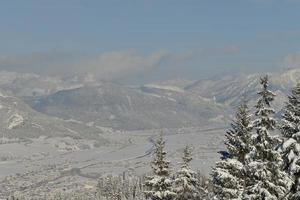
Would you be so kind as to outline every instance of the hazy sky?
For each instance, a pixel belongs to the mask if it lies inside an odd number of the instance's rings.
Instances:
[[[135,80],[145,81],[178,77],[194,79],[233,72],[254,72],[300,66],[300,0],[168,0],[106,0],[0,0],[0,70],[4,70],[53,74],[58,75],[67,75],[75,73],[92,73],[102,78],[117,80]]]

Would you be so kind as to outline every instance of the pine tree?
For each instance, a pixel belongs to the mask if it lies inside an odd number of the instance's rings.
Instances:
[[[300,131],[300,82],[292,90],[292,94],[288,97],[288,101],[285,107],[282,121],[281,132],[284,138],[284,141],[281,147],[282,154],[284,162],[284,169],[290,176],[293,181],[293,184],[291,188],[290,195],[289,193],[291,199],[300,199]]]
[[[225,143],[227,147],[228,153],[227,153],[231,158],[235,158],[243,164],[245,163],[245,158],[247,154],[251,151],[251,137],[252,133],[251,133],[253,126],[251,122],[251,117],[250,112],[246,103],[247,102],[243,102],[238,108],[236,113],[235,120],[231,124],[231,128],[226,134],[227,142]]]
[[[147,199],[156,200],[171,200],[175,199],[176,193],[174,193],[172,188],[173,182],[170,178],[169,163],[166,159],[166,152],[164,151],[165,145],[165,141],[163,140],[162,133],[159,138],[156,142],[155,144],[154,159],[152,162],[152,167],[154,175],[149,177],[147,177],[145,184],[148,188],[148,191],[145,191],[145,195]]]
[[[205,194],[205,189],[201,188],[197,178],[197,173],[193,171],[190,167],[190,163],[192,160],[191,149],[187,145],[183,152],[183,154],[182,161],[183,159],[182,165],[180,169],[177,173],[177,176],[175,180],[175,187],[176,185],[175,191],[177,195],[176,199],[181,200],[192,200],[203,199]]]
[[[275,94],[268,90],[269,83],[268,76],[260,78],[260,83],[263,89],[258,93],[260,97],[255,107],[256,109],[255,115],[257,119],[254,122],[254,126],[256,133],[251,140],[254,147],[247,157],[247,159],[245,167],[247,176],[246,187],[243,197],[244,199],[259,200],[270,200],[285,199],[289,181],[288,183],[287,175],[282,169],[282,161],[280,153],[276,149],[281,141],[276,137],[271,135],[270,132],[275,130],[276,122],[272,116],[276,113],[271,107],[271,102],[274,100]]]
[[[244,102],[238,107],[235,118],[232,124],[230,130],[226,132],[226,136],[227,140],[225,143],[227,151],[221,152],[222,156],[222,160],[216,163],[216,166],[213,171],[213,176],[214,192],[218,199],[226,200],[237,199],[241,199],[241,197],[245,183],[244,176],[245,176],[244,171],[245,158],[247,154],[251,151],[251,132],[252,126],[249,111],[247,104]]]

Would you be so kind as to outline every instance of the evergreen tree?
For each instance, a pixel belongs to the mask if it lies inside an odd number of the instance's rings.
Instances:
[[[245,167],[247,176],[246,187],[243,197],[244,199],[259,200],[270,200],[285,199],[285,198],[289,184],[286,173],[282,169],[282,161],[280,153],[276,149],[281,141],[277,138],[269,133],[275,129],[276,121],[272,116],[276,113],[271,107],[271,102],[274,100],[275,94],[268,90],[269,83],[268,76],[260,78],[260,83],[263,89],[258,93],[260,97],[255,107],[256,109],[255,115],[257,119],[254,122],[254,126],[256,133],[251,140],[254,147],[247,157],[246,165]]]
[[[197,173],[192,170],[189,165],[192,160],[191,150],[187,145],[183,152],[183,154],[182,161],[183,159],[182,165],[180,169],[177,174],[177,176],[175,180],[175,187],[176,185],[175,191],[177,195],[176,199],[181,200],[192,200],[203,199],[205,194],[205,190],[201,188],[197,178]]]
[[[282,154],[284,161],[284,169],[290,176],[293,181],[293,186],[291,187],[290,196],[291,199],[300,199],[300,131],[300,82],[292,90],[292,94],[288,97],[288,101],[284,109],[283,119],[282,121],[281,132],[284,138],[284,141],[281,147]]]
[[[246,103],[247,102],[243,102],[238,108],[236,113],[235,120],[231,124],[231,128],[228,132],[227,130],[226,136],[227,140],[225,144],[227,147],[227,154],[230,158],[234,158],[241,162],[243,165],[245,162],[245,157],[251,150],[251,137],[252,133],[251,133],[253,126],[251,122],[251,117],[250,112]]]
[[[169,163],[166,159],[166,152],[164,151],[165,143],[161,134],[159,138],[156,142],[155,144],[154,159],[152,162],[152,167],[154,175],[149,177],[147,177],[145,184],[148,188],[148,191],[145,191],[145,195],[147,199],[156,200],[171,200],[175,199],[176,193],[175,194],[172,190],[173,181],[170,178]]]
[[[227,139],[225,143],[227,151],[221,152],[222,156],[222,160],[216,163],[216,166],[213,171],[213,176],[214,192],[218,199],[226,200],[237,199],[241,199],[241,197],[245,183],[245,178],[244,170],[245,158],[247,154],[251,151],[251,132],[252,126],[249,111],[247,104],[244,102],[238,107],[234,121],[231,125],[231,129],[225,133]]]

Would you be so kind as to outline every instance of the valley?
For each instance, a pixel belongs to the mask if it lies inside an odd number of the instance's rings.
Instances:
[[[139,86],[122,86],[115,83],[82,78],[60,79],[56,77],[41,77],[37,75],[28,75],[4,72],[0,73],[7,78],[0,82],[0,112],[2,136],[0,147],[0,198],[19,193],[26,196],[41,198],[48,193],[77,191],[82,192],[89,192],[94,191],[99,178],[111,174],[117,175],[124,173],[141,175],[149,171],[154,141],[162,130],[167,141],[166,148],[171,162],[172,170],[178,168],[182,150],[188,143],[194,150],[192,166],[206,176],[210,174],[215,162],[221,156],[216,153],[224,149],[224,134],[232,118],[232,114],[237,105],[244,99],[249,99],[250,106],[255,101],[259,75],[243,75],[234,77],[224,77],[217,80],[202,80],[191,83],[186,81],[188,85],[178,84],[174,81],[169,81],[172,85],[155,83]],[[276,91],[275,107],[279,115],[282,106],[286,100],[287,89],[299,80],[293,76],[299,71],[292,70],[281,74],[273,73],[270,86]]]

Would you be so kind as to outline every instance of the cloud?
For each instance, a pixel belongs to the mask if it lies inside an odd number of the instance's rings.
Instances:
[[[157,67],[164,61],[168,62],[168,59],[170,55],[168,52],[161,50],[156,51],[148,55],[142,55],[133,50],[124,50],[122,51],[117,51],[105,52],[100,54],[94,55],[76,54],[53,51],[49,52],[35,53],[24,55],[4,55],[0,56],[0,70],[4,70],[22,72],[43,74],[62,75],[68,75],[86,73],[93,73],[97,78],[110,79],[142,73],[144,73]]]
[[[168,73],[175,70],[179,73],[183,71],[187,73],[194,73],[189,71],[188,64],[199,62],[199,60],[204,60],[209,57],[215,57],[234,54],[238,53],[241,50],[235,46],[224,46],[226,47],[210,48],[202,48],[184,51],[178,53],[174,53],[164,50],[157,50],[147,54],[143,54],[135,50],[119,50],[111,51],[95,54],[62,52],[58,51],[53,51],[34,53],[19,55],[0,55],[0,70],[14,71],[18,72],[33,73],[48,75],[53,75],[66,76],[78,74],[91,74],[95,77],[104,80],[126,79],[130,78],[145,77],[153,72],[161,73],[159,72]],[[167,74],[161,74],[162,77]]]
[[[194,50],[185,51],[178,53],[173,53],[163,50],[159,50],[147,55],[142,55],[133,50],[116,51],[108,52],[103,53],[83,64],[87,67],[84,67],[85,71],[91,72],[99,77],[103,79],[113,79],[121,77],[131,77],[135,75],[141,74],[145,74],[151,71],[155,70],[160,67],[166,67],[172,70],[173,65],[180,65],[182,69],[186,69],[185,62],[195,59],[201,59],[208,56],[216,56],[231,55],[240,52],[240,49],[236,46],[225,46],[227,47],[215,48],[206,48]],[[79,69],[84,69],[81,65]]]
[[[161,50],[157,51],[145,56],[139,54],[133,50],[127,50],[123,51],[116,51],[108,52],[101,54],[84,64],[87,66],[84,71],[91,72],[101,78],[106,79],[112,79],[124,76],[130,76],[142,73],[145,73],[159,67],[161,63],[165,61],[168,62],[171,56],[168,52]]]

